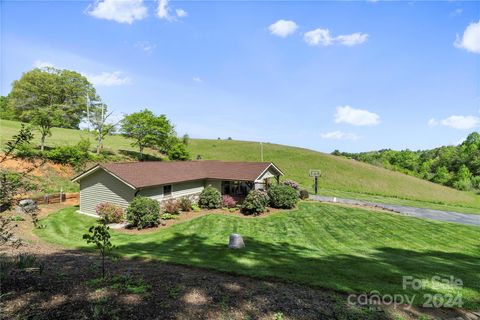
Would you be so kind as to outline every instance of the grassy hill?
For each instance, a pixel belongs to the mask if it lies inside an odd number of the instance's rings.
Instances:
[[[264,143],[264,160],[274,162],[286,173],[286,177],[297,181],[309,190],[313,190],[313,181],[308,175],[309,169],[321,169],[323,174],[319,181],[320,193],[327,195],[375,200],[381,202],[398,203],[475,213],[480,212],[480,196],[470,192],[463,192],[426,181],[417,178],[364,163],[311,150],[300,148],[274,144]],[[191,139],[189,149],[194,159],[198,154],[204,159],[232,160],[243,161],[260,161],[260,144],[255,142],[224,140]],[[56,128],[52,130],[52,136],[47,139],[47,145],[52,147],[67,144],[75,144],[83,137],[93,139],[93,135],[85,131]],[[130,141],[118,135],[106,138],[105,148],[116,154],[123,154],[130,151],[137,151],[131,145]],[[0,135],[2,144],[19,130],[20,124],[14,121],[0,120]],[[154,151],[150,149],[150,154],[159,156]],[[38,140],[38,135],[34,138]]]

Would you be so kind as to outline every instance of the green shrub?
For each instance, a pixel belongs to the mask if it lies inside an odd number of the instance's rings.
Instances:
[[[220,208],[222,204],[222,198],[220,192],[215,188],[211,186],[207,186],[200,194],[198,203],[200,207],[205,208],[211,209]]]
[[[146,197],[138,196],[133,199],[126,211],[127,215],[127,219],[133,227],[140,229],[157,226],[159,224],[160,214],[160,206],[159,202],[153,199]]]
[[[40,151],[34,148],[31,144],[26,144],[26,143],[18,146],[16,151],[15,154],[18,157],[24,159],[28,159],[32,158],[37,157],[40,155]]]
[[[192,204],[192,210],[195,212],[200,212],[201,210],[201,208],[196,204]]]
[[[277,185],[271,187],[268,191],[269,201],[270,199],[270,205],[275,208],[280,208],[289,209],[294,207],[298,201],[298,196],[297,191],[293,188],[289,186],[285,185]]]
[[[264,212],[269,201],[267,194],[265,192],[258,190],[251,190],[243,202],[241,208],[241,212],[248,215],[252,214],[257,215]]]
[[[163,220],[167,220],[176,219],[177,217],[177,215],[169,213],[164,213],[162,214],[161,215],[161,219]]]
[[[303,189],[301,191],[300,189],[299,195],[300,199],[304,200],[309,198],[309,192],[307,190]]]
[[[178,214],[180,213],[180,209],[179,202],[175,199],[169,199],[167,200],[162,202],[162,207],[164,212],[172,214]]]
[[[192,202],[190,198],[186,197],[182,197],[178,200],[178,204],[181,211],[188,212],[192,210]]]
[[[66,164],[79,168],[83,167],[90,158],[90,155],[88,151],[90,146],[90,140],[82,139],[77,145],[73,146],[65,146],[57,147],[45,153],[45,157],[57,163]]]
[[[104,223],[108,224],[111,223],[119,223],[123,220],[124,216],[124,212],[122,208],[114,204],[110,203],[99,203],[96,207],[96,213],[100,216]]]
[[[180,160],[182,161],[189,160],[190,156],[189,152],[187,150],[186,145],[182,143],[178,143],[171,148],[168,153],[168,156],[170,160]]]

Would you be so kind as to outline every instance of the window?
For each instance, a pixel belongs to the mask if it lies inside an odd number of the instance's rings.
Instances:
[[[172,192],[172,185],[166,185],[164,186],[163,187],[163,196],[166,197],[171,196]]]

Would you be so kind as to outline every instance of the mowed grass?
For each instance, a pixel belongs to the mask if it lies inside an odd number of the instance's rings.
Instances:
[[[333,289],[351,293],[369,293],[376,290],[383,294],[407,294],[415,299],[416,304],[424,303],[424,294],[461,294],[465,308],[472,309],[480,307],[480,228],[425,220],[354,208],[308,202],[300,203],[298,209],[250,219],[214,214],[204,216],[157,231],[135,235],[112,231],[112,243],[117,246],[114,253],[124,257],[150,258],[166,262],[190,265],[257,277],[271,277],[313,286]],[[72,248],[89,248],[81,237],[93,223],[94,219],[75,212],[78,208],[72,207],[51,215],[42,221],[46,228],[35,230],[36,234],[46,241]],[[410,276],[426,281],[423,290],[402,289],[402,276]],[[242,250],[231,250],[227,248],[229,234],[240,233],[244,238],[247,247]],[[445,278],[452,276],[463,280],[463,287],[456,287],[432,281],[433,275]]]
[[[480,196],[472,192],[463,192],[436,184],[397,172],[355,161],[307,149],[274,144],[264,143],[264,161],[271,161],[277,164],[286,174],[285,178],[296,180],[309,190],[313,191],[313,180],[308,175],[310,169],[322,169],[322,176],[319,180],[319,186],[323,194],[340,197],[347,192],[351,195],[357,194],[356,198],[375,201],[375,197],[383,197],[382,202],[391,203],[397,203],[403,200],[408,200],[410,205],[438,209],[442,208],[438,206],[446,205],[445,210],[458,211],[469,213],[480,213]],[[188,147],[193,159],[199,155],[204,159],[239,161],[260,161],[260,144],[255,142],[224,140],[191,139]],[[76,143],[83,137],[94,141],[93,135],[85,131],[55,128],[52,131],[52,136],[47,138],[47,146],[57,146]],[[105,148],[110,151],[118,154],[120,150],[137,152],[136,148],[132,147],[130,141],[118,135],[106,137]],[[19,130],[20,122],[0,120],[0,135],[3,143]],[[159,156],[152,150],[147,150],[149,154]],[[34,137],[38,143],[38,134]],[[457,209],[453,207],[462,207]]]

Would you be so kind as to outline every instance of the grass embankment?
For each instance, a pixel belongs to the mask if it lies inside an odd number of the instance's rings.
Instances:
[[[264,143],[264,160],[276,163],[285,173],[286,177],[300,182],[306,189],[313,190],[313,181],[308,175],[310,169],[321,169],[323,174],[319,181],[319,186],[323,194],[343,197],[346,191],[358,198],[375,201],[375,197],[383,197],[382,202],[391,203],[398,203],[404,200],[408,200],[409,205],[440,209],[442,204],[448,210],[470,213],[480,213],[480,196],[470,192],[463,192],[403,174],[352,160],[306,149],[274,144]],[[219,140],[191,139],[188,147],[193,158],[200,154],[203,159],[246,161],[260,161],[260,145],[256,142],[250,142],[230,140]],[[47,146],[56,146],[77,143],[81,137],[89,138],[94,142],[94,136],[85,131],[55,128],[52,131],[52,136],[47,139]],[[116,155],[128,155],[136,152],[136,148],[132,147],[130,141],[118,135],[106,137],[105,148]],[[0,120],[0,135],[3,142],[17,132],[20,126],[19,122]],[[152,156],[160,156],[154,150],[148,150]],[[38,135],[35,136],[36,142],[38,142]],[[452,207],[463,207],[456,210]]]
[[[314,203],[301,203],[298,210],[273,214],[264,218],[247,219],[222,215],[211,214],[158,231],[133,235],[112,231],[112,243],[118,247],[114,250],[119,256],[149,258],[167,262],[185,264],[258,277],[274,277],[285,280],[348,292],[369,292],[376,290],[383,294],[407,294],[416,297],[416,304],[424,303],[423,294],[461,294],[466,307],[471,309],[480,307],[480,282],[478,272],[480,261],[480,228],[437,222],[354,208]],[[34,231],[44,240],[72,248],[88,248],[81,235],[96,221],[92,218],[75,213],[78,208],[72,207],[51,215],[42,221],[46,228]],[[233,251],[227,248],[228,236],[234,232],[240,233],[245,238],[246,246],[245,250]],[[426,281],[425,288],[417,291],[402,288],[402,276],[412,276]],[[463,288],[457,288],[431,281],[435,275],[445,278],[451,275],[463,281]]]

